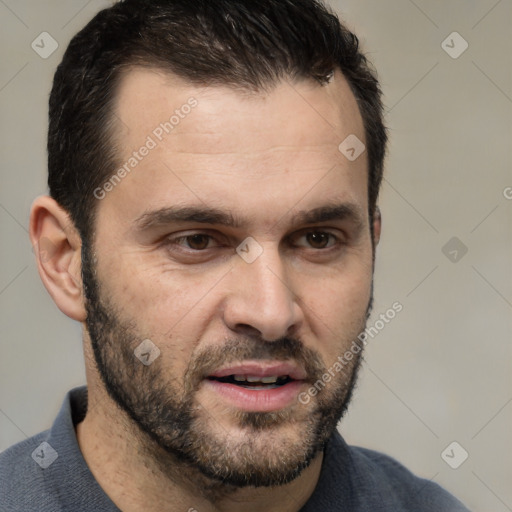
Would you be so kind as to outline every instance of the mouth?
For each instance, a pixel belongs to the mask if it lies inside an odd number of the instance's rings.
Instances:
[[[267,412],[280,410],[294,403],[300,390],[305,385],[306,371],[291,363],[261,362],[246,362],[221,369],[208,376],[205,380],[206,387],[224,401],[240,410],[256,412]]]
[[[255,390],[276,389],[295,380],[286,375],[280,376],[275,376],[259,377],[255,375],[233,375],[235,374],[224,377],[216,377],[212,376],[207,378],[223,383],[227,383],[247,389]]]

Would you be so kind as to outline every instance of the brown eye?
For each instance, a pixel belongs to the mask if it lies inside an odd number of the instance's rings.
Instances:
[[[189,247],[195,250],[203,250],[207,248],[211,237],[207,235],[201,234],[193,234],[195,235],[190,235],[185,238]]]
[[[307,242],[310,246],[316,249],[322,249],[327,247],[329,243],[331,235],[330,233],[322,232],[311,232],[306,235]]]

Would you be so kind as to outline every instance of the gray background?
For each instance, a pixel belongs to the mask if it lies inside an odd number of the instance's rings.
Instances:
[[[377,67],[384,91],[391,142],[381,200],[384,224],[376,271],[376,303],[370,325],[397,300],[404,308],[370,343],[355,399],[340,428],[348,441],[391,454],[419,475],[435,480],[462,499],[471,509],[500,512],[512,509],[512,374],[511,370],[512,244],[512,186],[511,163],[512,107],[512,4],[510,0],[402,0],[334,1],[330,2],[360,36],[364,48]],[[35,197],[46,191],[46,157],[47,101],[53,72],[71,36],[108,2],[97,0],[0,0],[0,134],[1,156],[0,221],[0,451],[50,426],[67,390],[85,382],[79,325],[60,314],[40,282],[27,234],[29,206]],[[30,45],[45,30],[60,44],[54,54],[43,60]],[[470,457],[455,470],[440,455],[453,440],[461,445],[447,451],[451,465],[459,464],[465,449]],[[459,53],[463,40],[447,36],[456,30],[470,46],[457,58],[452,58],[443,48]]]

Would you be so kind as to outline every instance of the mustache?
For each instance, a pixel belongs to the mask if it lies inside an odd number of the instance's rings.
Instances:
[[[269,341],[253,338],[229,338],[220,346],[206,347],[192,357],[185,374],[186,393],[196,389],[204,379],[226,364],[239,363],[249,360],[271,360],[292,362],[306,371],[306,380],[310,382],[316,382],[325,372],[326,367],[320,355],[315,351],[305,346],[300,340],[290,337],[283,337],[274,341]]]

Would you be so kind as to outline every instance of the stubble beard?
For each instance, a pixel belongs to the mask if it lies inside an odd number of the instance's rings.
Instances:
[[[135,348],[147,337],[138,332],[135,319],[125,320],[98,284],[91,251],[85,242],[82,249],[82,269],[87,315],[86,324],[98,372],[109,396],[131,420],[129,435],[135,436],[139,453],[171,478],[186,478],[195,483],[200,475],[203,486],[211,489],[237,489],[249,486],[264,487],[284,485],[296,479],[321,451],[347,409],[355,386],[363,352],[358,353],[307,406],[299,403],[277,412],[252,412],[236,411],[229,423],[236,425],[239,435],[234,435],[216,422],[207,409],[197,401],[196,396],[204,376],[222,365],[236,361],[266,359],[294,361],[305,369],[311,384],[320,382],[328,370],[318,353],[306,347],[300,340],[286,337],[272,342],[238,337],[228,339],[222,346],[210,347],[193,354],[184,376],[172,376],[172,368],[164,367],[161,362],[170,360],[161,356],[149,366],[143,365],[134,355]],[[371,298],[357,334],[364,330],[372,305]]]

